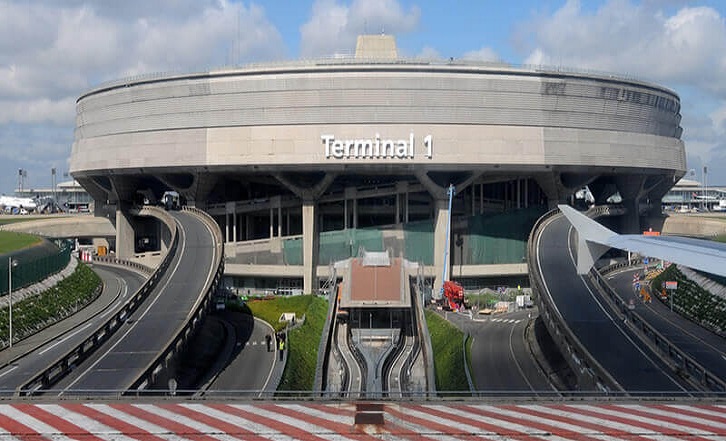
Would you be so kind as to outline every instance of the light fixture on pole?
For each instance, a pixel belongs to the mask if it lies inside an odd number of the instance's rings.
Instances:
[[[18,265],[18,261],[13,259],[10,256],[8,259],[8,280],[9,284],[8,289],[9,320],[9,347],[12,347],[13,341],[13,331],[12,306],[12,269]]]
[[[708,195],[707,174],[707,166],[704,165],[703,168],[704,193],[703,197],[705,205],[706,210],[709,211],[708,202]]]

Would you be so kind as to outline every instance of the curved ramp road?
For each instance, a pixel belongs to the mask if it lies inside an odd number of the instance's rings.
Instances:
[[[180,235],[178,249],[167,270],[153,291],[146,300],[127,320],[126,327],[118,330],[111,337],[74,371],[53,387],[63,393],[71,391],[112,391],[125,390],[143,371],[165,347],[179,327],[188,321],[198,301],[203,295],[202,290],[214,276],[216,270],[213,266],[215,258],[214,234],[200,218],[189,212],[169,212],[177,221]]]
[[[0,362],[3,366],[0,370],[0,390],[11,393],[63,354],[80,343],[112,314],[116,313],[139,288],[145,280],[145,276],[123,267],[95,265],[94,270],[104,281],[104,288],[99,298],[77,313],[17,343],[11,348],[0,352]]]
[[[633,290],[632,280],[634,271],[642,272],[642,268],[610,274],[606,277],[615,291],[625,300],[633,299],[636,313],[640,315],[645,321],[662,335],[712,373],[718,377],[726,379],[726,339],[671,311],[669,307],[657,299],[653,299],[650,303],[643,303]]]
[[[570,236],[574,229],[561,213],[547,220],[543,226],[536,246],[537,250],[536,263],[541,274],[546,288],[567,325],[592,355],[615,379],[628,392],[685,392],[684,388],[674,376],[664,370],[665,366],[634,337],[623,323],[611,314],[600,297],[576,272],[576,259],[570,247]]]

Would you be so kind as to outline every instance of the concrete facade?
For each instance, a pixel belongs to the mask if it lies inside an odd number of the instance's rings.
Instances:
[[[376,40],[373,53],[386,58],[331,59],[229,69],[182,75],[149,76],[106,84],[84,94],[78,99],[76,136],[71,155],[71,174],[92,194],[97,204],[118,208],[142,195],[159,197],[164,190],[174,189],[198,207],[223,206],[224,229],[230,243],[262,238],[304,234],[304,287],[309,292],[316,287],[317,237],[327,226],[330,207],[319,204],[325,200],[340,203],[341,229],[355,226],[367,208],[361,205],[361,194],[392,189],[395,195],[396,215],[369,221],[398,224],[412,216],[439,218],[448,184],[457,186],[457,196],[473,213],[488,210],[491,204],[483,197],[485,186],[502,183],[503,195],[494,202],[504,209],[524,207],[543,197],[550,206],[567,199],[583,185],[590,185],[600,203],[618,191],[636,212],[648,208],[650,200],[658,201],[685,171],[685,151],[681,137],[679,96],[655,84],[623,78],[499,65],[395,59],[389,47]],[[441,221],[437,221],[433,275],[442,274],[444,242]],[[637,229],[636,214],[624,227]],[[259,203],[270,206],[251,218]],[[264,234],[254,229],[264,216]],[[416,197],[425,202],[416,215]],[[412,194],[408,187],[422,190]]]

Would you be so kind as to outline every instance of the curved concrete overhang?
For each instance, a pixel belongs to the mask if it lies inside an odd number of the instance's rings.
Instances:
[[[244,172],[280,171],[308,166],[314,170],[400,173],[414,169],[448,170],[465,166],[472,170],[550,171],[558,167],[565,171],[591,167],[594,174],[639,170],[646,173],[682,175],[685,170],[685,152],[681,138],[679,97],[670,90],[649,83],[610,76],[558,72],[500,66],[328,60],[324,62],[289,63],[184,75],[152,76],[104,85],[78,98],[78,121],[71,159],[71,173],[77,177],[112,174],[143,174],[163,170],[197,172],[234,170]],[[373,143],[391,140],[396,146],[386,154],[360,154],[361,142]]]

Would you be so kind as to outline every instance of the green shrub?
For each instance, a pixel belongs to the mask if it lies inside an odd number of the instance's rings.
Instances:
[[[100,293],[101,282],[100,277],[85,264],[80,263],[73,274],[61,281],[55,286],[37,295],[13,303],[13,325],[14,341],[20,340],[75,313],[97,298]],[[5,307],[0,310],[0,339],[6,347],[8,343],[9,323],[9,308]]]
[[[464,334],[458,329],[434,312],[427,310],[425,314],[433,351],[436,385],[437,391],[470,391],[464,367]]]
[[[672,301],[674,311],[714,331],[721,332],[726,328],[726,299],[714,295],[686,277],[679,271],[676,265],[671,265],[652,281],[652,287],[656,294],[655,297],[659,298],[665,281],[678,281],[678,287],[675,292],[666,290],[667,297],[664,301],[669,307]]]

